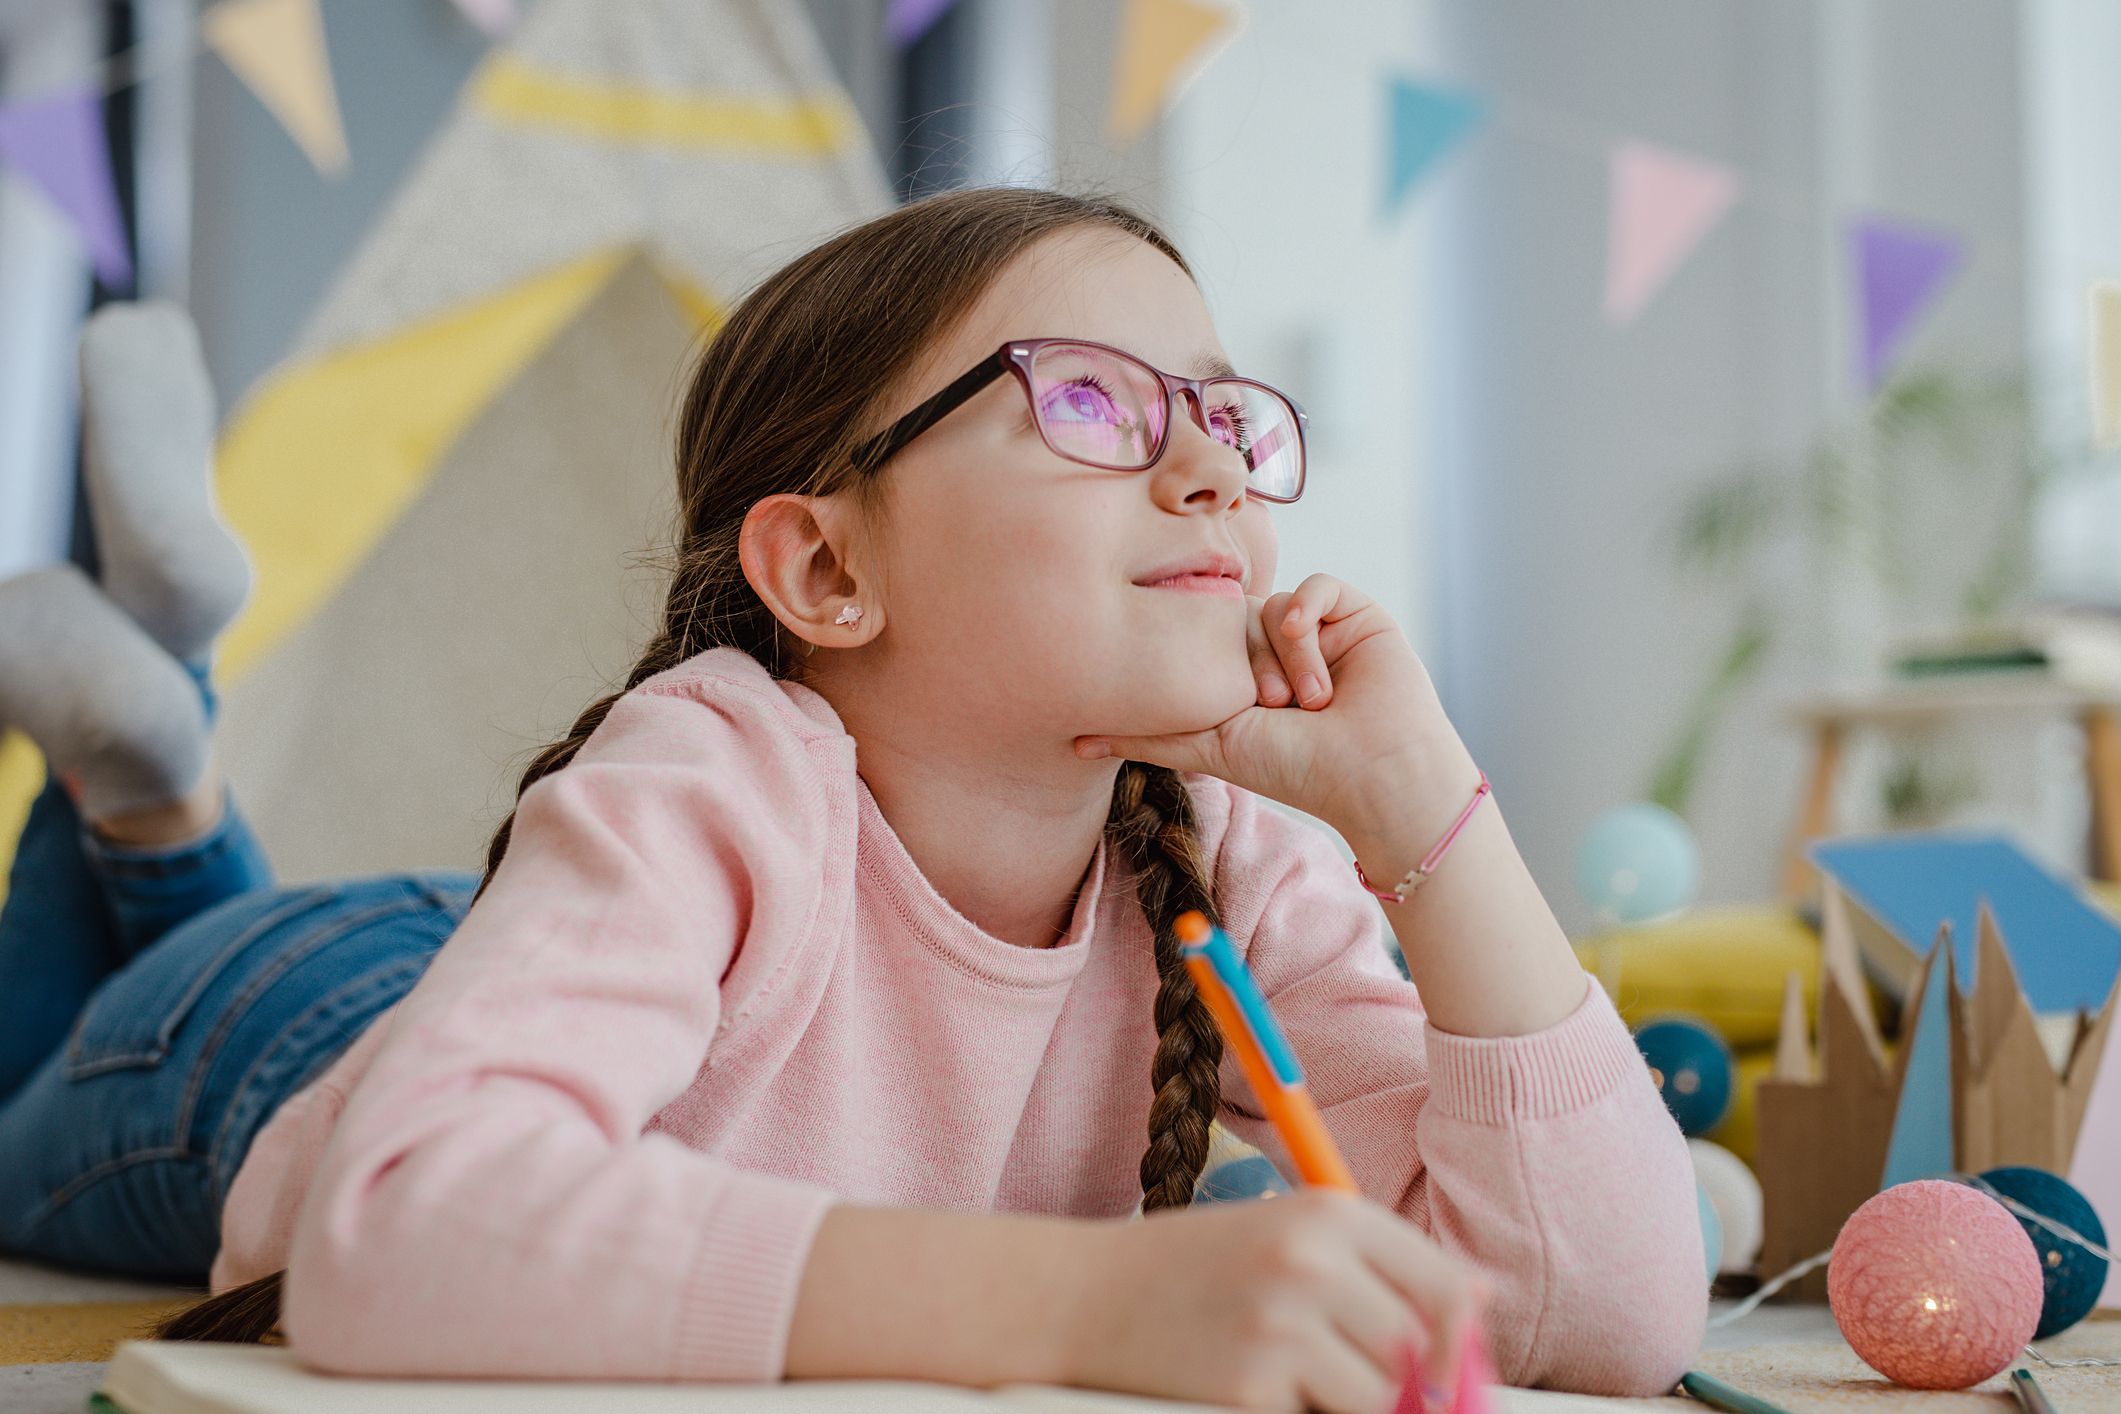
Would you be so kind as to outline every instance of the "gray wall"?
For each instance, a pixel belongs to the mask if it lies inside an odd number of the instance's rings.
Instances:
[[[1587,923],[1570,877],[1576,841],[1599,810],[1639,797],[1735,621],[1737,586],[1701,586],[1674,574],[1665,534],[1678,499],[1710,473],[1742,457],[1786,458],[1855,401],[1853,297],[1840,219],[1867,206],[1974,234],[1972,258],[1906,348],[1910,360],[2017,361],[2027,346],[2023,208],[2025,110],[2018,6],[1998,0],[1875,0],[1868,4],[1699,3],[1695,0],[1460,0],[1439,7],[1440,72],[1492,94],[1496,116],[1450,181],[1448,222],[1428,282],[1448,353],[1437,366],[1438,679],[1454,719],[1510,810],[1513,832],[1565,923]],[[1799,788],[1799,744],[1779,708],[1805,689],[1874,672],[1886,630],[1872,586],[1798,562],[1784,566],[1782,616],[1798,632],[1723,725],[1698,787],[1693,823],[1705,846],[1704,899],[1768,898]],[[1601,319],[1608,145],[1629,136],[1734,164],[1753,187],[1632,327],[1615,331]],[[2036,801],[2006,760],[1991,777],[1997,811]],[[1940,558],[1966,525],[1938,525]],[[2068,853],[2069,822],[2048,843]]]

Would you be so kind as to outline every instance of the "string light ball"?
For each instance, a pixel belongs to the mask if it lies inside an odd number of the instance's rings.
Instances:
[[[1636,1031],[1635,1040],[1652,1072],[1666,1105],[1685,1134],[1696,1137],[1713,1129],[1727,1114],[1732,1097],[1735,1063],[1729,1047],[1711,1027],[1700,1021],[1675,1017],[1649,1022]]]
[[[2040,1259],[2019,1221],[1997,1201],[1971,1187],[1945,1180],[1920,1180],[1891,1187],[1869,1199],[1844,1224],[1831,1251],[1827,1292],[1835,1320],[1858,1357],[1895,1383],[1918,1389],[1962,1389],[1988,1379],[2008,1366],[2032,1337],[2041,1316],[2043,1285]]]
[[[1639,923],[1675,915],[1690,903],[1699,880],[1699,850],[1690,831],[1680,816],[1661,806],[1646,801],[1606,810],[1591,823],[1578,847],[1575,877],[1583,899],[1605,924]]]
[[[1723,1241],[1716,1268],[1719,1273],[1746,1273],[1754,1269],[1764,1240],[1764,1208],[1761,1184],[1745,1162],[1726,1148],[1704,1139],[1689,1139],[1688,1147],[1698,1185],[1716,1209]]]
[[[2041,1264],[2045,1292],[2041,1315],[2033,1339],[2044,1339],[2077,1324],[2095,1307],[2107,1280],[2109,1261],[2021,1215],[2015,1214],[2031,1240]],[[2065,1180],[2045,1170],[2027,1166],[2008,1166],[1985,1171],[1980,1178],[2005,1196],[2084,1237],[2100,1248],[2108,1247],[2105,1229],[2089,1200]]]
[[[1217,1164],[1205,1171],[1197,1183],[1193,1198],[1195,1204],[1241,1201],[1275,1197],[1290,1190],[1288,1182],[1264,1155],[1253,1155],[1236,1161]]]

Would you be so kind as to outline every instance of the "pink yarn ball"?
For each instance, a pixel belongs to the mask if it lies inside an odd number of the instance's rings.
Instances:
[[[2032,1337],[2042,1309],[2043,1281],[2039,1258],[2022,1225],[1999,1202],[1969,1187],[1940,1179],[1899,1184],[1871,1198],[1848,1219],[1833,1246],[1828,1275],[1829,1301],[1838,1326],[1859,1357],[1890,1380],[1914,1388],[1959,1390],[2001,1372]]]

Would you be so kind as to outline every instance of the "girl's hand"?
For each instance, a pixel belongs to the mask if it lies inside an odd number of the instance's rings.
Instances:
[[[1476,1271],[1389,1210],[1356,1195],[1314,1188],[1271,1199],[1163,1213],[1104,1229],[1068,1372],[1068,1383],[1206,1403],[1279,1410],[1314,1408],[1341,1414],[1388,1414],[1416,1357],[1433,1385],[1452,1389],[1464,1326],[1476,1316],[1488,1289]]]
[[[1258,690],[1257,702],[1206,730],[1160,736],[1077,738],[1075,751],[1086,758],[1110,755],[1216,776],[1304,811],[1345,830],[1377,783],[1419,779],[1421,766],[1464,750],[1443,712],[1426,669],[1390,615],[1361,592],[1332,576],[1314,573],[1292,591],[1249,601],[1248,646]]]

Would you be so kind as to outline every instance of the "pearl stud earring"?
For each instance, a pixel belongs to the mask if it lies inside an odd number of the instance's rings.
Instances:
[[[845,625],[851,628],[857,627],[863,611],[858,604],[849,603],[844,605],[833,622],[837,625]]]

